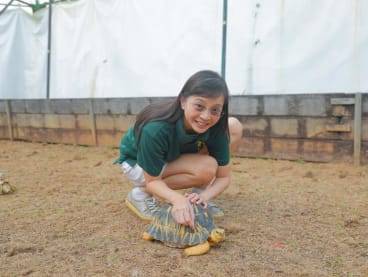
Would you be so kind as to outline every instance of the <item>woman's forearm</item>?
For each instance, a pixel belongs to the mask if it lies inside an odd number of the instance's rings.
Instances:
[[[208,201],[222,193],[223,191],[229,187],[231,181],[231,177],[229,176],[225,176],[227,177],[217,177],[211,184],[207,186],[203,192],[201,194],[202,197]]]
[[[177,191],[173,190],[167,186],[165,182],[161,179],[157,179],[149,182],[147,182],[146,187],[147,192],[163,199],[167,202],[173,204],[179,199],[184,197],[182,194]]]

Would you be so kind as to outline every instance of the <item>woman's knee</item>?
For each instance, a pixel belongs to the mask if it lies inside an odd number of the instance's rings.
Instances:
[[[241,139],[243,135],[243,127],[241,123],[237,118],[233,117],[229,117],[228,121],[230,136],[230,152],[233,153],[235,152],[237,148],[241,141]]]
[[[212,157],[208,155],[198,154],[184,154],[174,161],[170,162],[165,169],[163,173],[162,178],[166,179],[181,175],[186,176],[185,178],[189,178],[188,182],[192,185],[196,186],[205,184],[209,182],[213,179],[216,174],[218,167],[217,161]]]
[[[195,183],[201,184],[205,184],[210,182],[216,175],[216,174],[218,167],[217,161],[212,157],[203,155],[201,160],[197,165],[195,170],[194,175],[197,180],[197,182]]]

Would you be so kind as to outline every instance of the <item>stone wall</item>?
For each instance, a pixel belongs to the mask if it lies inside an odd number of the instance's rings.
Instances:
[[[244,128],[244,136],[236,155],[246,157],[252,157],[315,161],[324,162],[338,161],[353,162],[359,149],[359,160],[364,163],[368,160],[368,94],[361,94],[360,111],[355,104],[357,95],[349,94],[304,94],[302,95],[268,95],[246,96],[232,96],[230,100],[230,114],[237,117],[242,123]],[[135,119],[135,115],[144,107],[151,102],[171,98],[107,98],[105,99],[58,99],[0,100],[0,139],[7,139],[54,143],[109,146],[118,147],[122,136],[128,129]],[[355,139],[360,125],[361,140]],[[361,120],[361,124],[355,126],[354,120]],[[356,119],[356,108],[361,118]]]

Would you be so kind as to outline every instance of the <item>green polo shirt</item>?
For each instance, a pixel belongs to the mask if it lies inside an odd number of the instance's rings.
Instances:
[[[188,153],[196,153],[202,149],[206,144],[209,154],[217,160],[219,166],[223,166],[228,164],[230,159],[229,148],[229,142],[227,134],[219,130],[218,126],[214,126],[202,134],[187,134],[184,128],[183,120],[181,117],[178,121],[171,123],[164,121],[156,121],[147,123],[142,130],[138,152],[135,138],[133,135],[133,125],[122,139],[120,146],[120,157],[114,162],[121,163],[125,161],[133,167],[136,163],[152,176],[158,176],[161,172],[165,164],[177,159],[181,154]]]

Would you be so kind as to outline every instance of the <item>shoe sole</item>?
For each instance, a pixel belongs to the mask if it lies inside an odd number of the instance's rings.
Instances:
[[[213,214],[213,216],[212,214],[213,218],[219,218],[224,217],[224,214]]]
[[[141,214],[137,208],[135,208],[135,207],[127,198],[125,201],[126,206],[135,214],[141,219],[145,221],[152,221],[152,218],[148,217],[145,216]]]

